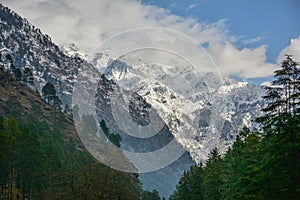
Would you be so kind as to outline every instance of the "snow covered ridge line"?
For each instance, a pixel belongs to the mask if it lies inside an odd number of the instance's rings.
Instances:
[[[181,135],[176,135],[176,139],[192,154],[195,160],[202,160],[206,158],[208,152],[217,145],[221,151],[232,144],[237,133],[243,125],[255,126],[251,121],[258,115],[262,102],[259,100],[262,93],[260,87],[249,84],[241,84],[232,80],[225,81],[221,83],[217,81],[214,85],[215,92],[211,94],[205,92],[205,82],[199,80],[191,74],[187,79],[192,80],[195,90],[189,94],[189,98],[183,98],[180,94],[189,91],[176,91],[162,82],[156,86],[139,75],[139,70],[134,71],[136,66],[116,66],[122,61],[114,61],[106,55],[99,52],[98,56],[88,61],[99,70],[98,71],[105,74],[107,78],[115,81],[121,87],[136,91],[163,114],[170,113],[169,117],[163,118],[167,124],[181,122],[183,127],[189,124],[196,126],[196,131],[192,133],[187,132]],[[48,37],[43,34],[26,20],[14,14],[8,9],[1,6],[0,25],[2,30],[0,34],[1,41],[0,46],[1,49],[7,49],[13,54],[14,64],[23,71],[25,67],[29,67],[33,70],[35,89],[40,90],[47,81],[53,83],[63,103],[71,105],[71,95],[73,90],[73,86],[76,81],[79,67],[82,63],[86,55],[73,45],[66,49],[67,54],[63,52],[63,48],[59,49]],[[141,63],[140,67],[160,70],[162,66],[155,65],[151,66],[146,63]],[[169,81],[170,75],[169,70],[167,74],[161,74],[161,78],[166,77],[165,81]],[[211,125],[211,118],[218,119],[215,123]],[[213,80],[213,74],[206,74],[206,76]],[[172,66],[171,71],[182,66]],[[144,88],[141,86],[150,86]],[[110,68],[106,68],[107,64]]]
[[[84,61],[79,58],[75,58],[63,53],[58,46],[53,43],[50,37],[41,33],[40,29],[36,28],[25,19],[21,17],[9,9],[0,5],[0,21],[2,22],[0,25],[1,30],[0,37],[0,49],[7,49],[13,59],[14,65],[20,69],[23,72],[25,68],[29,68],[32,72],[34,77],[34,89],[41,92],[41,88],[48,82],[52,83],[56,89],[59,97],[63,102],[64,105],[71,105],[71,95],[73,88],[74,78],[78,72],[78,66]]]
[[[159,176],[151,177],[149,182],[157,181],[157,185],[176,183],[186,169],[195,162],[191,160],[190,155],[198,162],[206,159],[210,150],[216,146],[222,151],[232,144],[235,136],[242,124],[254,127],[252,121],[258,114],[261,106],[260,95],[261,88],[248,84],[243,87],[232,87],[236,82],[232,80],[225,80],[222,84],[218,81],[210,84],[215,90],[212,96],[205,92],[205,82],[192,76],[185,78],[192,80],[196,90],[192,92],[186,91],[178,91],[163,82],[149,82],[145,78],[143,83],[138,80],[142,77],[137,72],[132,70],[136,66],[128,66],[127,70],[111,65],[114,61],[104,53],[100,52],[87,61],[95,67],[97,71],[108,75],[110,70],[105,67],[110,66],[118,75],[111,74],[110,80],[104,76],[102,87],[98,94],[104,103],[100,110],[112,132],[119,133],[118,127],[114,125],[109,104],[111,99],[110,94],[114,79],[119,85],[136,93],[135,98],[129,98],[133,101],[130,105],[139,109],[129,107],[131,118],[147,123],[147,107],[140,103],[138,99],[144,99],[158,109],[157,113],[165,114],[164,120],[167,125],[171,124],[174,126],[181,123],[183,127],[193,123],[197,128],[195,132],[186,131],[182,134],[175,134],[175,139],[191,153],[186,153],[184,159],[180,159],[168,167]],[[6,49],[13,57],[15,66],[23,71],[26,66],[32,69],[34,77],[34,88],[40,91],[46,82],[51,82],[55,87],[59,97],[65,105],[71,105],[73,90],[80,72],[80,66],[87,63],[85,56],[78,48],[72,47],[65,51],[62,47],[58,48],[49,38],[30,26],[25,19],[14,16],[0,5],[0,49]],[[168,143],[172,135],[165,125],[165,130],[149,141],[129,140],[138,150],[152,151]],[[225,95],[217,90],[222,86],[231,88]],[[203,79],[214,79],[215,74],[205,74]],[[142,63],[141,67],[156,67],[159,71],[159,66]],[[167,73],[178,70],[177,66],[172,66]],[[211,118],[217,119],[217,123],[211,124]],[[147,187],[147,182],[141,178],[143,185]],[[185,98],[181,94],[190,94],[189,98]],[[168,187],[171,193],[175,185]],[[128,142],[124,136],[123,143]],[[117,59],[116,63],[121,61]]]
[[[194,93],[187,98],[178,93],[171,88],[159,82],[152,82],[140,76],[141,72],[138,68],[140,66],[130,66],[124,61],[112,61],[108,67],[103,72],[107,79],[115,82],[119,87],[135,91],[158,112],[167,125],[173,126],[177,123],[177,129],[171,128],[173,134],[178,142],[186,148],[196,162],[202,162],[206,160],[209,153],[213,148],[218,147],[220,151],[224,153],[233,143],[237,134],[243,126],[256,127],[254,120],[260,114],[260,110],[262,106],[261,96],[263,93],[262,87],[253,85],[246,82],[237,82],[227,77],[224,82],[215,85],[215,91],[211,95],[208,91],[203,93],[205,85],[201,80],[190,80],[195,82],[198,87],[199,91]],[[198,127],[194,132],[186,127],[194,126]],[[147,63],[142,63],[143,67],[149,67]],[[204,76],[214,77],[211,73]],[[154,66],[157,69],[161,66]],[[182,129],[187,131],[177,131]],[[162,77],[168,77],[162,74]]]
[[[65,53],[67,55],[71,57],[78,57],[85,60],[87,58],[87,54],[85,52],[81,51],[80,50],[74,43],[72,43],[70,44],[60,45],[59,47],[61,51]]]
[[[107,79],[113,81],[121,88],[137,92],[148,103],[154,108],[170,128],[177,141],[181,144],[188,150],[195,161],[200,162],[205,161],[209,153],[214,147],[218,147],[220,151],[224,153],[233,143],[237,133],[241,130],[243,126],[254,127],[258,126],[252,121],[260,114],[260,110],[262,106],[261,96],[263,92],[261,87],[252,85],[247,82],[237,82],[227,77],[223,83],[216,81],[215,90],[212,95],[208,92],[202,92],[205,87],[205,83],[196,77],[190,76],[195,79],[190,82],[196,82],[199,91],[193,91],[194,93],[190,94],[190,98],[186,98],[162,83],[156,82],[151,82],[151,78],[140,76],[144,70],[138,67],[153,69],[157,69],[157,73],[162,73],[160,76],[168,76],[168,74],[163,74],[164,70],[158,70],[161,66],[140,62],[140,66],[132,66],[127,64],[126,61],[113,60],[100,52],[96,58],[90,58],[96,65],[96,69],[104,74]],[[78,48],[65,48],[65,50],[70,50],[69,54],[77,57]],[[194,132],[187,128],[189,126],[197,127]],[[206,75],[210,79],[215,79],[213,74]],[[180,130],[186,130],[184,134],[178,134]]]

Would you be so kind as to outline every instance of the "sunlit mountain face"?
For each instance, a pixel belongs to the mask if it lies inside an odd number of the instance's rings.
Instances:
[[[101,52],[89,58],[73,44],[60,47],[53,43],[49,36],[45,35],[37,28],[15,13],[1,5],[0,10],[0,26],[1,30],[0,37],[0,43],[1,55],[11,54],[14,65],[24,72],[25,68],[30,68],[33,74],[34,83],[29,86],[40,93],[46,82],[51,82],[55,87],[64,106],[71,106],[74,88],[78,81],[78,76],[84,77],[82,65],[92,67],[95,77],[86,77],[86,86],[91,82],[96,83],[97,87],[93,97],[93,102],[96,107],[96,120],[99,125],[102,119],[107,123],[109,130],[120,135],[122,139],[121,146],[122,151],[147,152],[156,150],[165,146],[173,140],[183,149],[181,156],[168,166],[161,168],[156,171],[139,175],[146,189],[157,189],[164,196],[170,195],[184,170],[188,169],[191,164],[205,162],[211,150],[216,147],[223,153],[232,145],[238,132],[245,126],[252,128],[258,126],[252,121],[258,116],[263,105],[260,97],[263,92],[261,87],[244,82],[238,82],[228,77],[219,78],[217,74],[211,73],[203,73],[200,77],[189,71],[189,66],[173,65],[174,66],[149,63],[142,60],[133,65],[125,59],[116,60]],[[126,105],[122,111],[128,111],[128,119],[141,127],[151,124],[151,111],[160,119],[161,127],[157,134],[147,138],[138,138],[130,135],[119,126],[115,117],[112,102],[116,100],[114,96],[120,92],[121,100],[117,103]],[[179,70],[183,71],[184,80],[188,80],[193,89],[188,91],[186,87],[180,88],[181,82],[174,80],[174,74]],[[157,82],[152,81],[151,73],[159,77]]]

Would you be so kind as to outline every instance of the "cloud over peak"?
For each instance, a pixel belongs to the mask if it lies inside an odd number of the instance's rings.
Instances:
[[[267,62],[266,55],[267,47],[263,45],[253,49],[248,48],[238,49],[235,44],[237,40],[235,36],[231,34],[227,27],[228,23],[225,18],[214,23],[204,23],[192,18],[185,18],[172,14],[167,10],[153,6],[141,4],[141,1],[125,0],[104,0],[100,1],[96,0],[83,1],[79,0],[25,0],[21,1],[17,0],[3,0],[3,4],[8,6],[40,28],[44,32],[49,35],[58,45],[74,43],[81,49],[88,52],[94,48],[102,41],[113,35],[126,30],[134,28],[147,27],[163,27],[172,29],[186,34],[193,38],[200,44],[206,44],[208,52],[224,74],[234,74],[244,78],[249,78],[264,77],[272,75],[276,65]],[[298,46],[299,39],[298,37],[288,49],[292,51],[297,51],[296,46]],[[260,38],[258,37],[249,42],[257,42]],[[190,5],[191,8],[195,5]]]

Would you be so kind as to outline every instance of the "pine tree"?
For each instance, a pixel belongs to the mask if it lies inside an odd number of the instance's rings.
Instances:
[[[11,200],[14,195],[16,190],[15,185],[16,166],[17,156],[16,145],[16,141],[20,135],[20,131],[18,125],[18,123],[16,119],[12,117],[9,117],[4,120],[3,124],[4,134],[8,136],[9,148],[7,152],[8,156],[7,158],[8,162],[9,175],[8,182],[8,196]]]
[[[185,171],[183,175],[179,181],[173,194],[172,194],[170,199],[175,200],[184,200],[195,199],[199,200],[203,199],[203,193],[202,189],[203,179],[203,167],[201,163],[200,165],[196,166],[191,166],[189,170]]]
[[[262,97],[267,101],[267,106],[261,110],[266,114],[256,120],[262,124],[266,130],[267,128],[269,133],[273,131],[280,133],[294,132],[293,130],[289,130],[291,121],[295,117],[299,117],[300,105],[300,72],[299,63],[293,61],[291,55],[286,55],[286,59],[281,63],[281,69],[275,71],[274,77],[275,79],[270,86],[266,87],[266,95]],[[292,142],[294,139],[294,135],[290,134],[289,136]]]
[[[13,71],[14,76],[16,79],[16,80],[20,81],[22,76],[22,73],[20,69],[19,68],[15,68]]]
[[[271,86],[266,88],[266,94],[263,98],[268,102],[267,106],[262,111],[264,112],[264,116],[260,117],[257,121],[262,123],[266,136],[263,141],[265,142],[265,151],[271,155],[272,155],[272,159],[265,157],[265,166],[269,167],[269,177],[271,176],[272,180],[269,184],[270,189],[264,192],[274,199],[298,199],[300,194],[299,182],[300,176],[300,131],[299,127],[300,121],[300,73],[299,64],[293,60],[291,55],[286,55],[286,59],[282,63],[280,69],[275,71],[274,80]]]
[[[103,132],[109,141],[111,142],[118,147],[121,147],[121,143],[122,139],[120,135],[118,134],[111,133],[110,135],[109,130],[104,120],[102,119],[100,122],[100,127]]]
[[[7,54],[6,56],[6,60],[9,65],[10,71],[13,75],[16,80],[20,81],[22,77],[22,73],[21,70],[14,65],[12,57],[10,54]]]
[[[56,95],[56,90],[54,86],[54,85],[49,82],[48,82],[43,86],[42,91],[42,96],[46,101],[47,103],[51,104],[51,103],[54,99],[54,98]]]
[[[143,194],[142,199],[145,200],[161,200],[161,199],[157,190],[153,190],[152,192],[148,191],[143,191]]]
[[[203,172],[203,195],[204,199],[217,200],[222,199],[223,195],[221,190],[222,186],[222,175],[223,171],[222,164],[222,159],[219,153],[217,148],[216,148],[214,149],[213,149],[207,162]]]
[[[109,131],[107,127],[106,122],[102,119],[100,122],[100,127],[104,134],[108,137],[109,133]]]

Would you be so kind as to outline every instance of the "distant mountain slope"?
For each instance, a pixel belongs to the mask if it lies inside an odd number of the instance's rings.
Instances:
[[[142,175],[142,180],[147,189],[154,189],[155,185],[160,185],[158,189],[163,196],[168,196],[174,189],[176,183],[183,171],[196,162],[205,161],[210,150],[217,146],[223,154],[233,142],[237,133],[244,125],[255,127],[253,120],[260,113],[262,88],[245,82],[237,82],[229,78],[225,78],[224,82],[214,81],[216,75],[209,73],[200,78],[188,73],[186,78],[193,83],[194,93],[190,94],[189,98],[184,98],[166,84],[145,82],[148,84],[141,83],[146,80],[138,74],[142,70],[137,67],[152,68],[145,63],[140,66],[131,66],[125,61],[118,60],[114,61],[106,55],[99,53],[96,57],[86,61],[85,56],[75,45],[65,46],[60,48],[52,42],[49,36],[42,34],[40,30],[14,12],[0,4],[0,52],[3,56],[10,54],[13,59],[13,64],[23,72],[28,67],[33,73],[34,84],[29,86],[40,93],[46,82],[52,83],[64,105],[71,105],[73,91],[78,75],[82,74],[81,65],[91,66],[98,63],[98,71],[101,76],[98,83],[100,87],[97,88],[95,103],[98,107],[97,114],[98,122],[104,118],[112,132],[120,134],[123,142],[122,146],[127,150],[133,149],[140,152],[147,152],[162,147],[173,138],[187,150],[182,157],[170,166],[157,172]],[[112,92],[121,89],[130,89],[135,88],[134,92],[129,92],[127,97],[131,101],[128,110],[133,121],[142,126],[149,124],[149,107],[156,108],[164,124],[164,129],[156,136],[143,141],[129,136],[118,127],[111,111]],[[24,113],[30,113],[41,109],[41,119],[47,119],[47,106],[40,108],[34,108],[30,105],[31,99],[37,99],[30,94],[21,95],[22,91],[11,88],[13,94],[8,94],[3,90],[3,99],[0,103],[3,114],[8,107],[7,95],[14,99],[13,93],[19,93],[18,97],[24,105]],[[74,127],[66,127],[66,140],[78,141],[78,137],[74,133]],[[175,127],[183,129],[190,125],[195,125],[196,132],[182,131],[183,134],[177,134]],[[204,79],[212,80],[214,91],[208,94]],[[164,82],[168,80],[168,75],[157,71]],[[86,85],[94,80],[90,77],[84,77]],[[162,66],[158,65],[154,68],[160,70]],[[67,121],[72,122],[71,118],[67,116]],[[108,62],[110,67],[105,68]],[[84,92],[81,98],[85,98]]]
[[[0,50],[3,57],[5,57],[9,53],[13,59],[13,64],[23,72],[28,67],[33,71],[34,84],[32,88],[41,92],[42,87],[48,82],[52,83],[55,87],[59,97],[63,102],[64,105],[71,105],[73,88],[81,65],[87,65],[87,62],[78,57],[76,53],[71,53],[68,57],[66,50],[71,51],[76,51],[76,48],[70,48],[64,49],[65,53],[56,45],[51,40],[49,36],[42,34],[40,30],[8,8],[0,4],[0,26],[1,30],[0,37]],[[172,166],[175,168],[166,170],[173,173],[170,174],[162,171],[161,175],[157,176],[152,174],[147,174],[143,176],[148,176],[147,180],[143,179],[144,187],[150,190],[155,189],[159,190],[163,196],[167,196],[172,192],[177,181],[184,170],[188,169],[190,165],[194,163],[187,152],[183,161],[177,162],[176,166]],[[103,64],[111,59],[104,56],[98,55],[103,59]],[[154,180],[161,185],[157,188],[153,188],[156,184]],[[111,86],[105,85],[104,91]],[[98,93],[103,99],[105,94]],[[30,112],[30,106],[27,107],[28,111]],[[105,116],[110,114],[108,113],[104,113]],[[165,141],[160,140],[160,142],[165,143]],[[70,130],[74,130],[73,126]],[[108,127],[113,129],[115,127]]]
[[[245,126],[252,128],[256,127],[254,120],[261,112],[260,111],[264,104],[261,97],[263,93],[262,87],[251,84],[247,82],[238,82],[228,77],[223,77],[222,81],[212,72],[197,76],[183,66],[173,66],[187,73],[180,74],[189,84],[189,88],[175,86],[178,74],[173,74],[165,69],[169,66],[149,63],[143,63],[135,65],[130,65],[125,61],[117,60],[112,62],[106,69],[103,74],[110,81],[101,81],[98,98],[101,108],[99,112],[106,118],[112,117],[110,107],[110,102],[114,101],[113,94],[117,87],[111,87],[114,85],[129,91],[134,91],[132,97],[126,97],[137,104],[128,109],[131,114],[133,119],[141,125],[149,123],[149,109],[153,107],[163,120],[178,142],[182,144],[189,152],[194,160],[199,163],[205,161],[209,152],[216,147],[223,153],[232,145],[238,133]],[[110,90],[105,90],[106,83],[110,82]],[[209,90],[207,84],[208,80],[211,85]],[[110,122],[114,119],[106,119]],[[193,127],[192,131],[189,127]],[[104,116],[104,113],[109,114]]]

